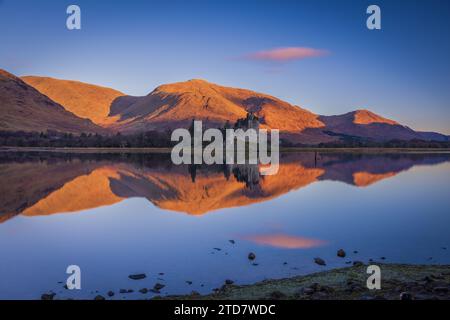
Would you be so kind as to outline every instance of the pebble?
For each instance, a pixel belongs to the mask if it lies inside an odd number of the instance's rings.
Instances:
[[[400,300],[412,300],[412,295],[408,292],[404,292],[400,293]]]
[[[435,287],[434,289],[433,287],[433,292],[440,294],[443,293],[447,293],[449,290],[449,288],[445,287]]]
[[[305,288],[302,290],[304,294],[310,295],[314,293],[316,291],[312,288]]]
[[[276,300],[285,298],[286,296],[285,294],[279,291],[274,291],[270,294],[270,298]]]

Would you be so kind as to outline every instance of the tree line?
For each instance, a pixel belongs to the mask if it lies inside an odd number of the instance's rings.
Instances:
[[[78,135],[67,133],[63,133],[51,130],[44,132],[4,131],[0,131],[0,146],[5,147],[41,147],[94,148],[143,148],[172,147],[178,142],[171,142],[171,131],[160,132],[158,131],[150,131],[126,135],[119,133],[111,135],[105,135],[85,133]],[[296,144],[284,139],[280,139],[280,146],[285,148],[294,147],[344,148],[450,148],[450,141],[428,141],[416,139],[407,141],[403,140],[377,141],[368,139],[353,137],[341,137],[341,139],[333,142],[321,143],[316,145]]]
[[[157,147],[170,147],[174,144],[170,140],[170,133],[166,132],[150,131],[126,135],[119,133],[112,135],[105,135],[86,133],[82,133],[78,135],[53,131],[39,132],[32,132],[16,131],[14,132],[0,131],[0,146],[21,147],[64,147],[81,148],[85,147],[98,148],[134,148]]]

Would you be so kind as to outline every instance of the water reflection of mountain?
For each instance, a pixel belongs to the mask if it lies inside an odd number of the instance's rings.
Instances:
[[[0,221],[4,221],[18,214],[30,216],[74,212],[113,204],[128,198],[137,197],[145,198],[160,208],[193,214],[202,214],[219,209],[246,205],[268,200],[318,181],[329,180],[340,181],[360,187],[366,187],[383,179],[389,178],[416,165],[431,165],[450,161],[450,154],[374,154],[301,152],[303,153],[282,153],[279,173],[272,176],[261,176],[257,165],[218,165],[172,166],[169,155],[159,154],[144,155],[140,154],[112,155],[31,153],[27,154],[0,153],[1,198],[0,203]]]

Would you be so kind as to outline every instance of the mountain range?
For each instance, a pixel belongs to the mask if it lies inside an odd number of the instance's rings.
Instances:
[[[279,129],[281,137],[291,142],[312,145],[324,142],[332,142],[347,137],[356,137],[378,141],[419,139],[424,140],[449,141],[449,137],[440,133],[415,131],[393,120],[387,119],[368,110],[357,110],[341,115],[327,116],[319,115],[266,94],[244,89],[226,87],[197,79],[171,84],[161,85],[145,96],[141,97],[127,95],[117,90],[76,81],[62,80],[46,77],[27,76],[20,78],[0,69],[0,131],[39,131],[53,130],[62,132],[112,134],[119,132],[127,134],[153,130],[164,132],[180,127],[188,128],[193,119],[202,120],[205,127],[222,127],[226,121],[234,122],[252,112],[260,119],[261,127],[269,129]]]

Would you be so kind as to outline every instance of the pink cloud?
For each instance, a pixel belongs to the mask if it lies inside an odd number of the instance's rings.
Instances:
[[[245,57],[252,60],[279,61],[277,62],[297,60],[314,57],[318,57],[323,56],[328,54],[328,51],[324,50],[317,49],[304,47],[283,47],[281,48],[276,48],[269,50],[261,51],[249,54]]]
[[[261,245],[265,245],[274,247],[290,249],[305,249],[322,246],[328,243],[322,240],[301,237],[283,234],[266,234],[264,235],[257,235],[242,237],[243,239],[248,240]]]

